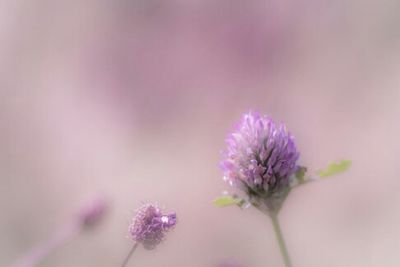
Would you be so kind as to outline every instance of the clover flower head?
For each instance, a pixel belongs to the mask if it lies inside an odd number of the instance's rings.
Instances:
[[[158,206],[151,204],[143,204],[137,211],[130,226],[129,227],[129,231],[133,240],[137,242],[142,244],[145,248],[150,250],[155,248],[164,238],[166,233],[176,225],[177,221],[176,213],[163,214],[161,210]]]
[[[226,140],[227,146],[227,150],[223,154],[223,159],[221,163],[221,167],[224,173],[224,179],[231,185],[245,190],[247,194],[254,197],[265,198],[275,195],[288,187],[292,176],[296,171],[298,167],[296,163],[299,157],[299,153],[295,145],[294,138],[287,130],[284,124],[276,123],[268,116],[261,115],[257,112],[251,111],[243,115],[234,132],[230,134]]]

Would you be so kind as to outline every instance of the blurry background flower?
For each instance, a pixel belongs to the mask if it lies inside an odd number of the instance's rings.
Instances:
[[[79,215],[79,223],[84,227],[93,227],[100,222],[102,218],[103,218],[109,207],[109,203],[103,198],[98,198],[91,203],[86,207],[82,208]]]
[[[237,255],[237,260],[253,267],[279,266],[281,259],[263,216],[248,209],[245,217],[240,210],[230,209],[223,215],[209,203],[226,184],[216,179],[221,173],[216,165],[225,135],[239,116],[251,107],[288,124],[302,154],[300,163],[314,169],[324,166],[332,159],[350,158],[356,167],[340,177],[305,186],[289,196],[285,209],[293,212],[280,214],[289,248],[309,248],[290,251],[296,266],[397,266],[400,216],[399,173],[397,164],[400,145],[396,142],[400,127],[396,122],[400,111],[399,72],[400,64],[399,3],[391,0],[349,0],[327,1],[304,0],[208,1],[147,1],[106,0],[92,1],[31,1],[3,0],[0,5],[0,207],[4,215],[0,221],[0,266],[6,266],[72,216],[82,201],[102,191],[113,199],[113,214],[89,238],[83,237],[46,260],[42,266],[115,266],[120,263],[121,252],[132,243],[125,236],[133,205],[139,205],[141,200],[155,199],[180,211],[180,228],[153,258],[138,256],[135,260],[138,266],[186,266],[189,261],[192,267],[212,266],[221,255]],[[266,230],[264,235],[254,235],[254,228]]]

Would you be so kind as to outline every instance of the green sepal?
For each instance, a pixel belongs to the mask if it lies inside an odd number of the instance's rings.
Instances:
[[[303,166],[300,166],[296,172],[295,175],[296,180],[299,185],[304,183],[308,181],[307,180],[305,177],[306,171],[307,173],[307,168]]]

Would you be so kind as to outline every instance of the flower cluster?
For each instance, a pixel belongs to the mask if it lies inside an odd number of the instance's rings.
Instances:
[[[155,205],[151,204],[145,204],[139,208],[129,228],[129,231],[131,235],[133,240],[137,242],[142,244],[146,249],[153,249],[162,241],[164,237],[166,232],[173,228],[176,224],[177,221],[176,214],[177,213],[163,214],[160,208]]]
[[[296,163],[299,157],[299,153],[296,148],[294,141],[294,137],[288,132],[284,124],[275,123],[270,117],[261,115],[257,112],[250,112],[243,115],[234,132],[229,135],[227,139],[227,150],[223,153],[224,157],[221,164],[224,174],[224,180],[228,181],[231,185],[239,188],[245,191],[249,197],[267,200],[276,196],[283,191],[289,188],[290,180],[298,168]]]

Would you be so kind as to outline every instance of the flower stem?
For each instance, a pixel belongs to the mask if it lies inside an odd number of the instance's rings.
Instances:
[[[270,215],[275,233],[276,234],[276,238],[278,242],[281,254],[285,263],[285,266],[288,267],[292,267],[291,261],[286,246],[282,233],[278,219],[277,214],[275,213],[271,213]]]
[[[121,267],[125,267],[129,261],[132,255],[138,246],[140,244],[136,242],[129,252],[127,256],[121,266]]]
[[[60,229],[56,232],[46,241],[42,243],[37,245],[24,255],[19,258],[11,267],[32,267],[37,265],[45,258],[55,250],[69,241],[78,234],[80,229],[78,224],[73,223],[67,225],[63,228]]]

